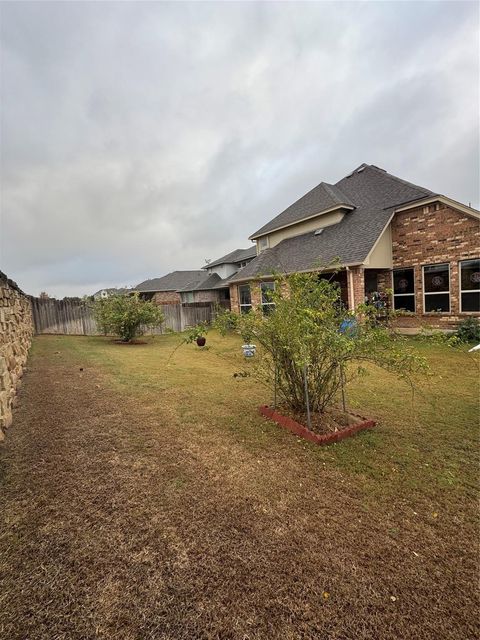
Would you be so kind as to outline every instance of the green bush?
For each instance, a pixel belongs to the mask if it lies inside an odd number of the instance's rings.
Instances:
[[[224,336],[237,330],[239,317],[236,313],[227,310],[223,310],[218,313],[214,322],[214,325],[221,335]]]
[[[475,317],[469,317],[461,322],[458,327],[457,334],[458,338],[463,342],[480,342],[480,320]]]
[[[445,333],[444,331],[436,329],[430,329],[423,327],[417,337],[418,340],[424,341],[430,344],[435,345],[443,345],[451,347],[457,347],[461,344],[461,340],[459,338],[456,333]]]
[[[183,341],[188,344],[195,342],[198,338],[205,337],[208,332],[209,328],[207,322],[202,322],[187,330],[186,335]]]
[[[151,302],[140,300],[139,293],[131,295],[115,295],[94,302],[94,317],[99,328],[105,335],[110,334],[118,336],[124,342],[129,342],[139,335],[143,334],[145,328],[151,326],[158,326],[164,321],[164,317],[158,306]]]
[[[272,300],[275,306],[270,314],[264,315],[260,309],[238,316],[238,331],[243,335],[248,335],[262,347],[262,355],[256,372],[266,384],[276,388],[282,400],[295,412],[303,410],[305,405],[305,375],[312,410],[322,413],[337,400],[337,395],[342,385],[364,371],[364,363],[371,363],[388,370],[412,384],[415,374],[428,370],[425,360],[408,347],[403,339],[393,336],[386,326],[377,322],[374,308],[366,305],[360,309],[360,317],[356,318],[341,304],[340,289],[336,283],[321,279],[316,274],[296,274],[277,278]]]

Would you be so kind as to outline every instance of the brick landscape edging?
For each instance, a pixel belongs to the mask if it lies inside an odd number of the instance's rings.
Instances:
[[[309,441],[322,445],[330,444],[351,436],[360,431],[372,428],[377,424],[372,420],[365,420],[344,429],[328,434],[321,435],[313,432],[303,425],[290,418],[279,413],[267,405],[261,405],[259,409],[260,414],[267,418],[272,420],[284,428],[297,435]]]

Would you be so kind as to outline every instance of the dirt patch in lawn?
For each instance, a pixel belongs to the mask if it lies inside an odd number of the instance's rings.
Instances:
[[[320,435],[324,435],[343,430],[351,426],[365,422],[366,418],[360,416],[349,412],[344,412],[341,408],[333,407],[321,414],[314,412],[310,413],[311,423],[311,431]],[[302,413],[293,413],[286,407],[280,407],[280,412],[284,415],[291,417],[303,426],[307,426],[308,421],[306,412]]]
[[[255,402],[247,419],[240,410],[232,423],[218,421],[219,400],[210,406],[208,392],[187,383],[185,390],[167,385],[160,395],[156,387],[114,386],[115,360],[110,360],[108,376],[94,359],[117,348],[104,341],[89,361],[77,340],[37,339],[13,422],[0,455],[0,636],[13,640],[149,640],[367,640],[473,638],[478,636],[476,576],[477,566],[474,503],[465,495],[442,492],[436,505],[419,492],[374,501],[364,487],[306,443],[300,444],[256,415]],[[187,376],[186,356],[179,354],[175,375]],[[205,372],[193,370],[192,379],[206,380]],[[209,352],[194,362],[209,362]],[[268,446],[258,447],[259,433]],[[194,409],[187,402],[193,394]]]

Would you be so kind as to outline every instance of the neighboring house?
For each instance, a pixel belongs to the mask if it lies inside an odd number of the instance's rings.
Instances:
[[[406,311],[400,326],[416,326],[426,324],[447,328],[470,315],[480,315],[480,214],[477,210],[396,177],[373,165],[363,164],[334,185],[321,183],[254,233],[249,239],[256,242],[258,256],[230,279],[231,309],[243,312],[262,304],[266,311],[269,300],[266,291],[273,286],[273,274],[320,271],[325,278],[325,267],[338,257],[341,267],[335,278],[340,283],[342,299],[352,310],[374,291],[393,290],[392,304],[395,309]]]
[[[191,283],[179,291],[181,298],[183,304],[206,302],[211,302],[230,308],[230,303],[229,282],[231,277],[256,257],[257,253],[256,247],[253,246],[247,249],[237,249],[222,257],[210,262],[203,267],[204,272],[204,276],[202,280],[194,286]]]
[[[180,291],[186,287],[195,288],[205,277],[205,272],[201,270],[174,271],[162,277],[147,280],[134,287],[134,290],[139,292],[141,297],[146,300],[151,300],[158,304],[180,304],[181,300]]]
[[[107,288],[98,291],[93,294],[94,299],[104,299],[109,297],[113,295],[122,295],[127,293],[132,290],[128,288]]]

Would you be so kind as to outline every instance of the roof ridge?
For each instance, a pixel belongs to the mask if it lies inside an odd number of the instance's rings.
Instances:
[[[338,204],[350,204],[354,205],[353,201],[341,190],[338,186],[327,183],[322,183],[325,188],[332,197],[336,200]],[[337,190],[342,195],[342,199],[338,198],[338,194],[333,190]]]
[[[264,229],[269,226],[277,219],[296,207],[302,201],[308,200],[308,197],[320,189],[325,193],[332,202],[323,203],[322,206],[308,217],[319,215],[337,205],[343,204],[354,207],[356,206],[348,196],[336,185],[332,185],[323,181],[321,181],[306,193],[298,198],[290,205],[284,209],[271,220],[258,229],[255,233],[250,236],[250,239],[255,238],[260,232],[268,233],[277,229],[292,225],[302,220],[305,216],[289,222],[278,224],[267,230]],[[339,198],[338,194],[333,191],[335,188],[342,194],[343,198]]]
[[[414,188],[428,194],[433,194],[433,192],[427,188],[421,186],[403,179],[375,165],[371,165],[364,163],[358,167],[352,173],[344,177],[348,177],[354,173],[355,173],[361,168],[367,168],[380,173],[385,176],[393,180]],[[337,182],[340,182],[345,178],[343,178]]]

